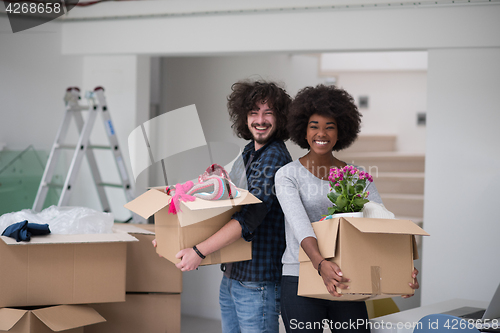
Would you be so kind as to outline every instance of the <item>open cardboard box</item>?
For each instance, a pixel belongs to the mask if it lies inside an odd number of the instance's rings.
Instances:
[[[85,326],[107,321],[95,310],[87,305],[62,305],[57,306],[31,310],[4,308],[0,309],[0,332],[21,333],[29,333],[34,332],[41,333],[58,332],[63,331],[66,333],[83,333]]]
[[[169,214],[168,210],[172,197],[166,194],[162,190],[153,188],[125,205],[126,208],[146,219],[154,214],[157,245],[157,253],[174,263],[181,262],[175,256],[179,251],[185,248],[190,248],[205,240],[216,232],[229,221],[235,212],[240,210],[243,205],[259,203],[262,202],[247,191],[239,189],[240,194],[237,198],[231,199],[210,201],[197,198],[194,202],[180,202],[181,211],[176,214]],[[251,260],[251,243],[241,238],[235,242],[207,256],[199,265],[204,265]]]
[[[182,272],[172,263],[159,257],[151,242],[155,237],[154,224],[141,224],[115,223],[114,228],[116,230],[126,232],[139,240],[138,242],[131,242],[127,244],[126,292],[149,292],[178,293],[182,292]]]
[[[13,238],[0,236],[0,307],[14,307],[65,304],[78,304],[125,301],[125,283],[127,243],[138,241],[134,237],[122,232],[116,232],[108,234],[62,235],[54,234],[32,237],[31,242],[16,242]]]
[[[413,260],[418,258],[418,253],[414,235],[430,235],[410,220],[381,219],[344,217],[330,219],[312,223],[318,242],[320,252],[324,258],[335,263],[341,268],[343,275],[351,280],[348,284],[350,289],[341,290],[337,288],[337,292],[341,293],[342,297],[335,297],[328,293],[322,278],[314,268],[308,257],[301,247],[299,254],[300,267],[298,295],[316,298],[335,300],[362,300],[384,298],[411,294],[415,292],[409,285],[412,281],[411,275],[414,268]]]

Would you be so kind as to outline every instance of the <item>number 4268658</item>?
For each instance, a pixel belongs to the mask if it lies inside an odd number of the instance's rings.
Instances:
[[[9,3],[6,9],[6,12],[14,14],[45,14],[43,13],[49,14],[53,13],[60,14],[62,9],[60,3]]]

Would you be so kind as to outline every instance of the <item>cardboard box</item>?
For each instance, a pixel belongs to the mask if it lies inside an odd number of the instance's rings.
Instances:
[[[316,298],[335,300],[362,300],[383,298],[401,295],[413,294],[414,290],[409,287],[408,283],[412,282],[413,260],[418,258],[418,253],[414,235],[429,235],[410,220],[355,218],[348,218],[336,218],[312,223],[318,242],[319,250],[323,257],[335,263],[341,268],[343,275],[352,281],[348,283],[349,289],[341,290],[337,288],[337,292],[342,293],[343,297],[335,297],[329,294],[322,279],[314,268],[311,262],[301,247],[299,255],[300,266],[298,295]]]
[[[0,307],[14,307],[65,304],[78,304],[125,301],[126,250],[127,242],[138,241],[133,236],[121,232],[109,234],[66,235],[51,235],[32,237],[31,242],[16,242],[13,238],[2,236],[0,242]]]
[[[126,302],[102,304],[92,304],[90,305],[105,318],[106,322],[90,326],[85,328],[85,333],[108,333],[112,332],[127,333],[136,333],[140,332],[155,333],[180,333],[181,319],[181,298],[180,294],[171,294],[151,293],[149,294],[127,294],[126,298]]]
[[[230,220],[232,215],[244,205],[262,202],[246,190],[239,190],[240,196],[234,199],[220,200],[211,201],[200,199],[190,202],[180,202],[181,211],[176,214],[167,213],[172,197],[157,189],[151,189],[134,200],[126,204],[126,208],[146,219],[154,214],[157,245],[157,253],[174,263],[181,262],[174,256],[182,249],[192,247],[211,236]],[[201,263],[202,265],[251,260],[251,243],[241,238],[240,239],[226,247],[207,256]]]
[[[0,309],[0,332],[19,333],[44,333],[64,331],[66,333],[84,333],[84,326],[105,322],[105,319],[91,307],[84,305],[62,305],[60,306],[29,310],[4,308]]]
[[[127,244],[126,292],[151,292],[178,293],[182,292],[182,272],[172,263],[160,257],[153,246],[151,241],[155,238],[154,225],[149,225],[116,223],[114,226],[115,230],[126,232],[138,239],[138,242],[132,242]]]

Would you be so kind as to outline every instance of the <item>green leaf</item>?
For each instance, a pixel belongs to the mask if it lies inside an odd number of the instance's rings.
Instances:
[[[328,214],[331,215],[335,214],[337,211],[337,207],[328,207]]]
[[[364,187],[364,186],[360,184],[356,184],[355,186],[355,190],[356,194],[359,194],[363,193]]]
[[[339,193],[335,192],[329,192],[327,195],[327,196],[331,202],[335,204],[337,199],[340,195]]]
[[[364,204],[370,201],[368,199],[364,199],[359,197],[356,197],[353,201],[353,203],[356,207],[361,209],[362,207],[363,209]]]
[[[346,197],[342,195],[338,197],[336,201],[336,205],[340,211],[341,210],[348,204],[348,201]]]
[[[352,192],[353,190],[351,184],[347,183],[349,184],[346,184],[346,192],[348,198],[351,194],[352,196]]]
[[[366,179],[360,180],[359,178],[356,183],[356,185],[360,185],[363,186],[363,189],[366,185]]]

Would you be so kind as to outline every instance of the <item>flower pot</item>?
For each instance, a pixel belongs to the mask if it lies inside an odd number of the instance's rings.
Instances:
[[[343,217],[363,217],[363,212],[348,212],[346,213],[337,213],[332,215],[332,218]]]

